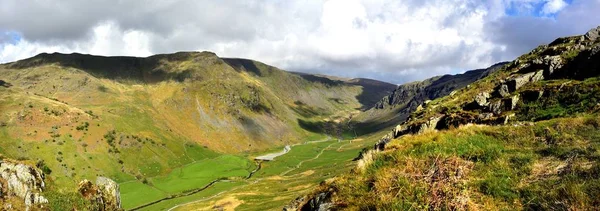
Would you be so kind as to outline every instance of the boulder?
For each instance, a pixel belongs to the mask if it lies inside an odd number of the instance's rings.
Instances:
[[[481,121],[485,121],[492,118],[493,116],[494,118],[494,114],[492,113],[482,113],[478,115],[478,119]]]
[[[507,85],[505,84],[501,84],[497,90],[497,93],[502,97],[506,97],[510,95],[510,92]]]
[[[96,181],[96,184],[102,194],[103,199],[106,210],[116,210],[121,208],[121,202],[120,195],[119,186],[117,183],[110,179],[105,177],[98,177]]]
[[[501,100],[497,100],[492,102],[489,104],[489,111],[495,114],[501,114],[503,111],[503,104]]]
[[[48,203],[48,200],[40,194],[45,188],[45,181],[44,183],[45,176],[42,171],[34,167],[25,164],[10,162],[3,159],[0,163],[0,179],[4,180],[6,185],[4,196],[14,196],[22,199],[27,208],[35,205],[39,205]]]
[[[429,120],[417,126],[417,130],[416,130],[415,134],[420,134],[431,131],[435,130],[439,121],[441,120],[443,116],[440,116],[436,117],[432,117],[428,119]]]
[[[584,35],[585,39],[592,41],[595,41],[599,39],[600,37],[600,26],[597,27],[590,30]]]
[[[507,81],[507,87],[509,91],[509,92],[513,92],[517,90],[528,83],[540,81],[544,79],[543,70],[538,70],[540,71],[532,72],[528,73],[513,77],[513,78]]]
[[[402,135],[404,135],[405,131],[406,131],[405,127],[404,127],[401,125],[397,125],[393,130],[393,138],[396,138]]]
[[[78,184],[78,192],[86,199],[91,202],[92,210],[105,211],[121,210],[121,205],[119,187],[117,183],[110,179],[105,177],[98,177],[95,185],[90,181],[86,179],[82,181]]]
[[[545,62],[547,66],[546,71],[543,75],[547,77],[551,76],[553,73],[559,70],[564,67],[564,62],[562,58],[559,56],[549,56],[544,58]],[[544,78],[540,79],[541,80]]]
[[[490,99],[490,95],[488,92],[484,92],[476,95],[473,101],[465,106],[464,109],[469,110],[476,110],[485,108],[489,104],[488,101],[489,97]]]

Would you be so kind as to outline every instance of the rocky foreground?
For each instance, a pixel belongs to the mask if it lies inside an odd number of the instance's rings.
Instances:
[[[0,160],[0,204],[2,204],[0,210],[46,210],[50,202],[44,195],[44,190],[46,189],[45,176],[44,172],[36,166],[30,165],[24,162],[6,159]],[[92,210],[105,211],[121,210],[121,204],[119,188],[117,183],[106,177],[98,177],[95,185],[87,180],[80,182],[79,187],[79,192],[85,199],[90,200],[87,209]]]

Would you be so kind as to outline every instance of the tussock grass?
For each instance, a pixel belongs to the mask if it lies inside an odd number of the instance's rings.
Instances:
[[[600,205],[598,198],[600,175],[600,127],[600,118],[595,115],[572,118],[562,118],[539,122],[533,125],[503,126],[465,127],[421,135],[405,136],[391,142],[385,151],[368,156],[358,171],[344,175],[326,184],[321,188],[335,190],[332,200],[338,207],[346,209],[421,210],[469,210],[514,209],[543,210],[553,209],[568,210],[591,210],[598,209]]]

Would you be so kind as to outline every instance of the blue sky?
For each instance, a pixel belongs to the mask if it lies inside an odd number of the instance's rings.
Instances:
[[[437,75],[458,73],[473,69],[484,68],[501,61],[511,60],[541,44],[549,43],[557,37],[581,34],[600,24],[600,0],[301,0],[271,1],[249,0],[244,1],[226,0],[219,1],[205,0],[142,1],[138,0],[115,1],[93,0],[86,1],[74,0],[3,0],[0,6],[0,64],[30,57],[43,52],[84,53],[111,56],[143,56],[181,51],[211,51],[222,57],[236,57],[254,59],[288,70],[351,77],[372,78],[397,83],[404,83]]]

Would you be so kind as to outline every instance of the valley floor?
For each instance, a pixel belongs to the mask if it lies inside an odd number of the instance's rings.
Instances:
[[[371,139],[337,140],[328,138],[320,141],[311,141],[292,146],[289,152],[276,158],[272,161],[265,161],[259,164],[259,168],[250,160],[255,156],[239,156],[227,155],[200,161],[175,170],[166,177],[150,178],[146,184],[138,181],[134,181],[121,183],[121,189],[123,208],[127,210],[185,210],[221,208],[225,209],[262,210],[279,210],[285,205],[297,197],[306,193],[323,181],[334,176],[348,171],[353,165],[350,161],[358,155],[361,149],[373,143]],[[248,179],[250,172],[259,169]]]

